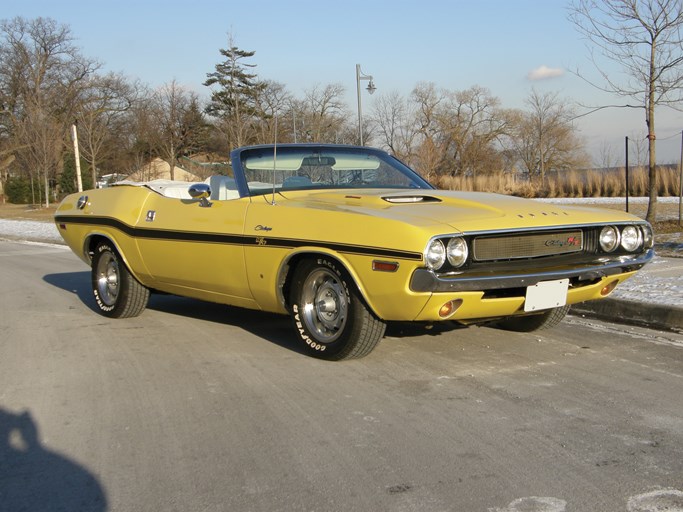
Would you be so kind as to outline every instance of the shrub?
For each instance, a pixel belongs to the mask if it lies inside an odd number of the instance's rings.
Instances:
[[[4,189],[8,202],[15,204],[27,204],[39,201],[42,196],[42,183],[38,180],[34,180],[33,185],[34,185],[32,194],[31,182],[29,179],[22,177],[10,177],[5,184]]]

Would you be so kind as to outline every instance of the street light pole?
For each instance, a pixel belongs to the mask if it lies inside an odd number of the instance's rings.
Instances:
[[[361,99],[360,84],[361,80],[368,80],[369,83],[366,89],[369,93],[369,94],[373,94],[376,88],[373,82],[373,77],[370,75],[363,75],[361,71],[360,64],[356,64],[356,73],[357,91],[358,113],[358,132],[360,144],[363,147],[362,119],[362,104]]]

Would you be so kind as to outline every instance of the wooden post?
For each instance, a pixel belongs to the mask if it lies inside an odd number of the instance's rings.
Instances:
[[[625,183],[626,181],[625,188],[625,206],[626,212],[629,212],[629,158],[628,139],[628,135],[625,138]]]
[[[78,138],[76,122],[71,127],[74,148],[75,158],[75,165],[77,181],[77,186],[78,192],[82,192],[83,188],[81,175],[80,158],[78,142]],[[96,188],[96,183],[93,183],[93,188]]]
[[[682,131],[681,148],[681,157],[679,161],[679,226],[683,226],[683,133]]]

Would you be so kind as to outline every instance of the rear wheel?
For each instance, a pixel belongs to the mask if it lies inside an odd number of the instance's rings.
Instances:
[[[303,348],[308,354],[318,358],[333,360],[360,358],[370,353],[383,337],[386,326],[368,309],[347,273],[335,261],[322,257],[302,261],[296,268],[291,286],[290,301],[292,318],[297,333],[303,344]]]
[[[113,318],[123,318],[137,316],[145,309],[149,298],[149,290],[135,279],[131,274],[116,249],[109,242],[102,242],[96,247],[92,262],[91,281],[93,291],[98,309],[103,315]]]
[[[519,332],[532,332],[538,330],[552,328],[559,324],[566,315],[570,308],[569,304],[561,307],[546,310],[539,314],[526,316],[512,317],[496,322],[494,326],[502,329]]]

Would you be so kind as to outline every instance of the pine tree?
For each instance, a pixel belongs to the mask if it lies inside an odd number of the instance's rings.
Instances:
[[[246,63],[241,61],[253,57],[256,52],[240,50],[234,43],[232,34],[228,40],[228,49],[220,49],[221,55],[226,58],[223,62],[216,64],[214,72],[208,73],[204,86],[213,87],[211,99],[206,109],[207,114],[223,122],[223,127],[232,147],[238,147],[247,143],[253,130],[254,120],[260,115],[256,105],[257,94],[265,88],[265,84],[261,83],[255,73],[250,73],[249,69],[256,68],[255,64]]]

